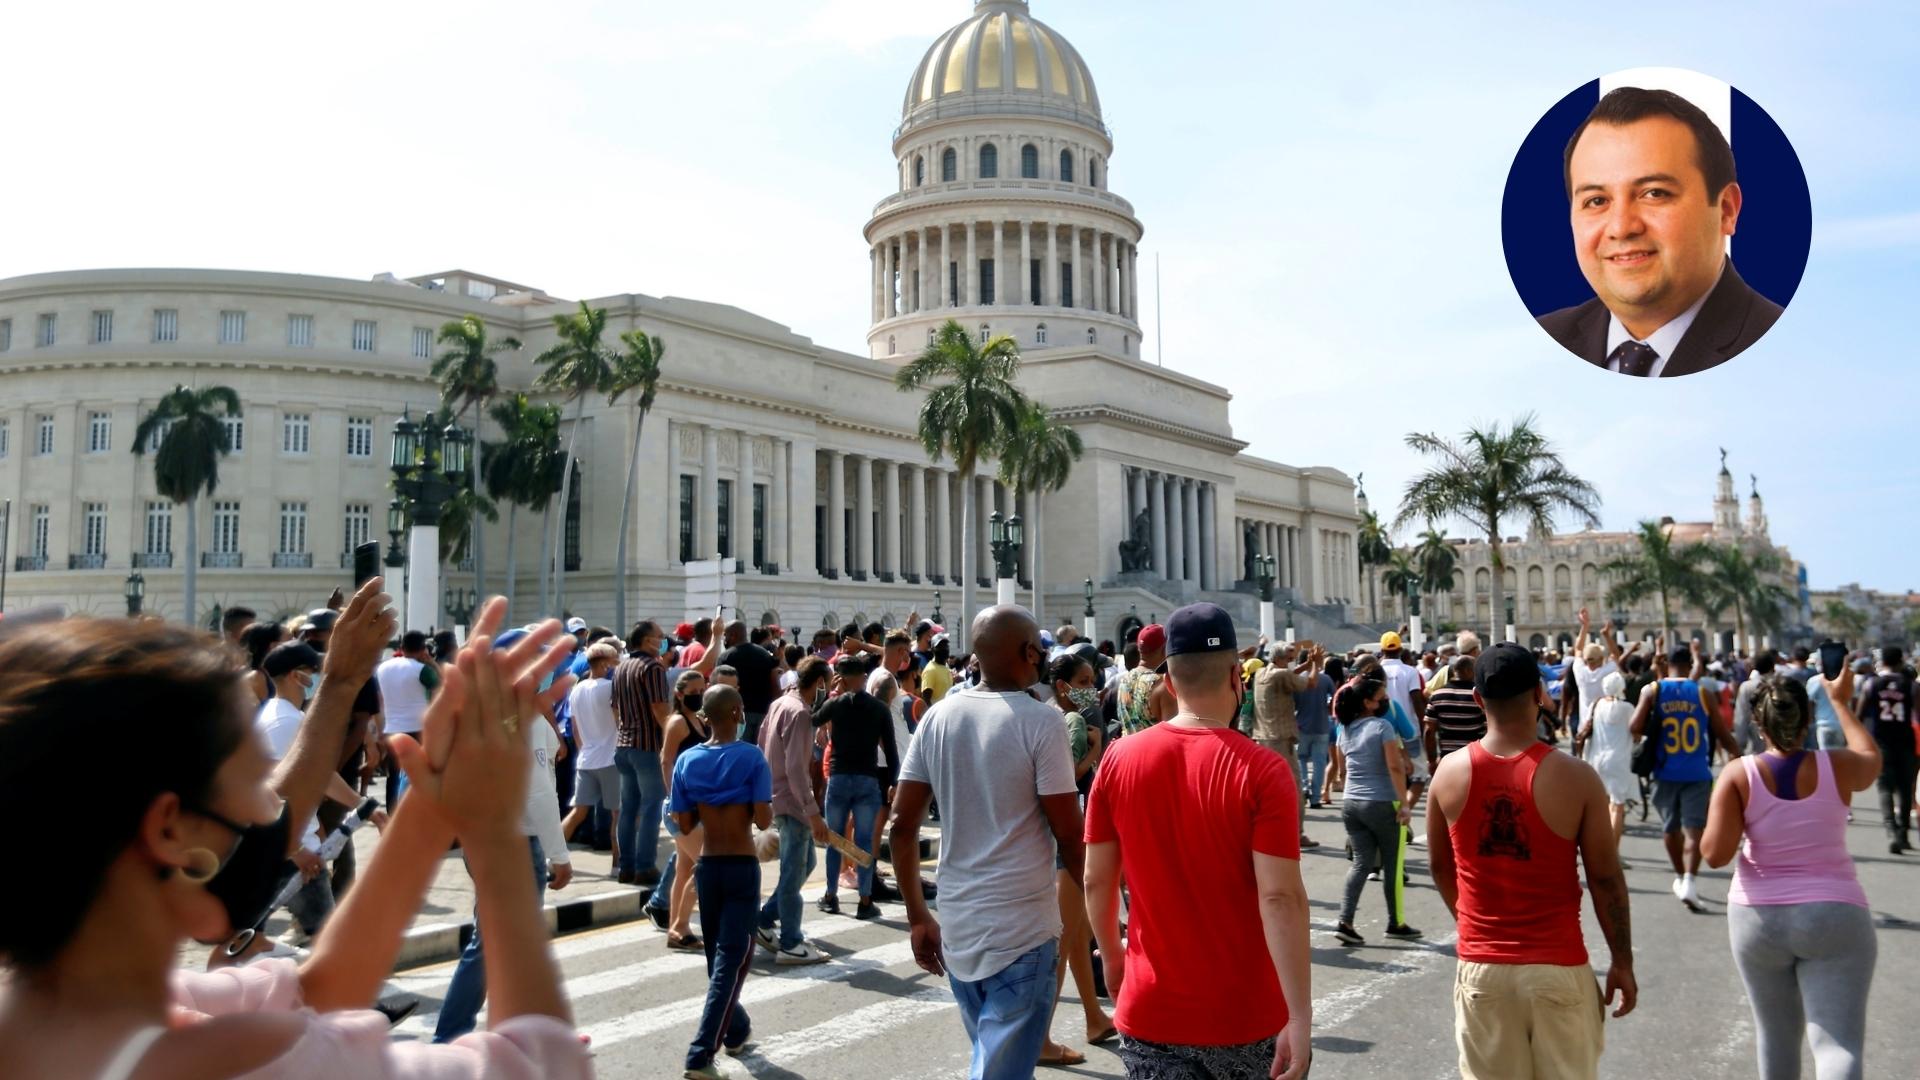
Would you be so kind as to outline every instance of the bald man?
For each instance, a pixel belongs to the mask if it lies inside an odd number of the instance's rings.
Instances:
[[[1047,1033],[1061,925],[1054,882],[1057,866],[1079,883],[1082,875],[1081,817],[1065,726],[1056,710],[1027,695],[1045,661],[1038,625],[1025,608],[1001,605],[981,612],[972,625],[972,637],[982,676],[979,686],[952,689],[924,716],[908,749],[894,800],[895,822],[890,834],[899,886],[908,911],[913,952],[923,970],[948,976],[972,1045],[972,1075],[992,1078],[1031,1076]],[[932,797],[947,809],[943,818],[941,920],[937,922],[923,899],[918,858],[919,829]]]

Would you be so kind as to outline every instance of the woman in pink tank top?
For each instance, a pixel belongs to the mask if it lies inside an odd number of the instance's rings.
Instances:
[[[1853,675],[1848,670],[1830,695],[1847,740],[1845,749],[1807,750],[1813,715],[1805,687],[1782,675],[1764,676],[1753,696],[1753,723],[1765,736],[1766,750],[1724,770],[1716,784],[1701,848],[1706,862],[1715,869],[1737,859],[1728,905],[1728,922],[1733,954],[1754,1014],[1761,1080],[1798,1080],[1803,1032],[1811,1046],[1818,1080],[1856,1080],[1862,1076],[1867,994],[1877,950],[1870,910],[1846,846],[1847,795],[1872,785],[1881,767],[1878,745],[1849,709]]]

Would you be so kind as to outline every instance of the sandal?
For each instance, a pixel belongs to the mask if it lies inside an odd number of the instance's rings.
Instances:
[[[669,933],[667,943],[669,949],[680,951],[703,951],[704,944],[701,938],[696,934],[688,934],[679,938]]]
[[[1117,1038],[1119,1034],[1116,1026],[1108,1024],[1105,1029],[1096,1036],[1088,1038],[1088,1045],[1102,1045]]]
[[[1041,1067],[1065,1067],[1085,1064],[1087,1059],[1084,1055],[1068,1047],[1061,1045],[1053,1048],[1057,1053],[1043,1053],[1036,1064]]]

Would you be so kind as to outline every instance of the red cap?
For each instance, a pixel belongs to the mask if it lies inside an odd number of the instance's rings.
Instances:
[[[692,623],[684,621],[676,625],[673,636],[677,640],[686,641],[692,638],[694,630]]]
[[[1137,643],[1142,652],[1151,651],[1155,652],[1164,651],[1166,644],[1166,631],[1163,625],[1156,623],[1150,624],[1143,628],[1137,639]]]

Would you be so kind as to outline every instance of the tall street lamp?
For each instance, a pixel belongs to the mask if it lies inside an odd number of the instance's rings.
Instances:
[[[445,590],[442,600],[443,607],[454,625],[464,627],[470,624],[470,619],[477,605],[478,595],[473,589],[450,587]]]
[[[1508,594],[1505,598],[1505,641],[1511,643],[1517,642],[1517,637],[1515,619],[1515,602],[1512,596]]]
[[[1613,610],[1611,617],[1615,630],[1616,639],[1621,648],[1625,648],[1627,641],[1627,628],[1630,614],[1625,606],[1621,605]]]
[[[1275,629],[1273,590],[1277,575],[1277,561],[1272,555],[1256,555],[1254,560],[1259,599],[1259,622],[1261,635],[1271,642]]]
[[[996,565],[996,604],[1011,605],[1017,602],[1017,570],[1024,538],[1024,527],[1018,513],[1004,519],[996,510],[990,516],[990,549]]]
[[[941,591],[935,590],[933,594],[933,603],[930,621],[937,625],[944,625],[943,616],[941,610]]]
[[[125,582],[125,596],[127,607],[128,618],[137,618],[141,613],[145,587],[145,583],[143,575],[136,571],[128,576]]]
[[[1295,643],[1294,607],[1294,601],[1290,595],[1285,602],[1285,641],[1290,646]]]
[[[1094,602],[1095,589],[1093,581],[1089,576],[1083,584],[1085,603],[1083,614],[1083,636],[1090,641],[1094,641],[1097,636]]]
[[[447,503],[458,491],[467,474],[472,436],[453,422],[445,424],[430,410],[416,426],[405,410],[393,430],[391,469],[394,474],[394,490],[405,503],[410,526],[407,549],[410,578],[406,592],[405,629],[431,630],[440,622],[439,527]]]
[[[1416,655],[1423,651],[1423,636],[1418,585],[1416,581],[1408,580],[1405,589],[1409,614],[1409,647],[1411,652]]]

